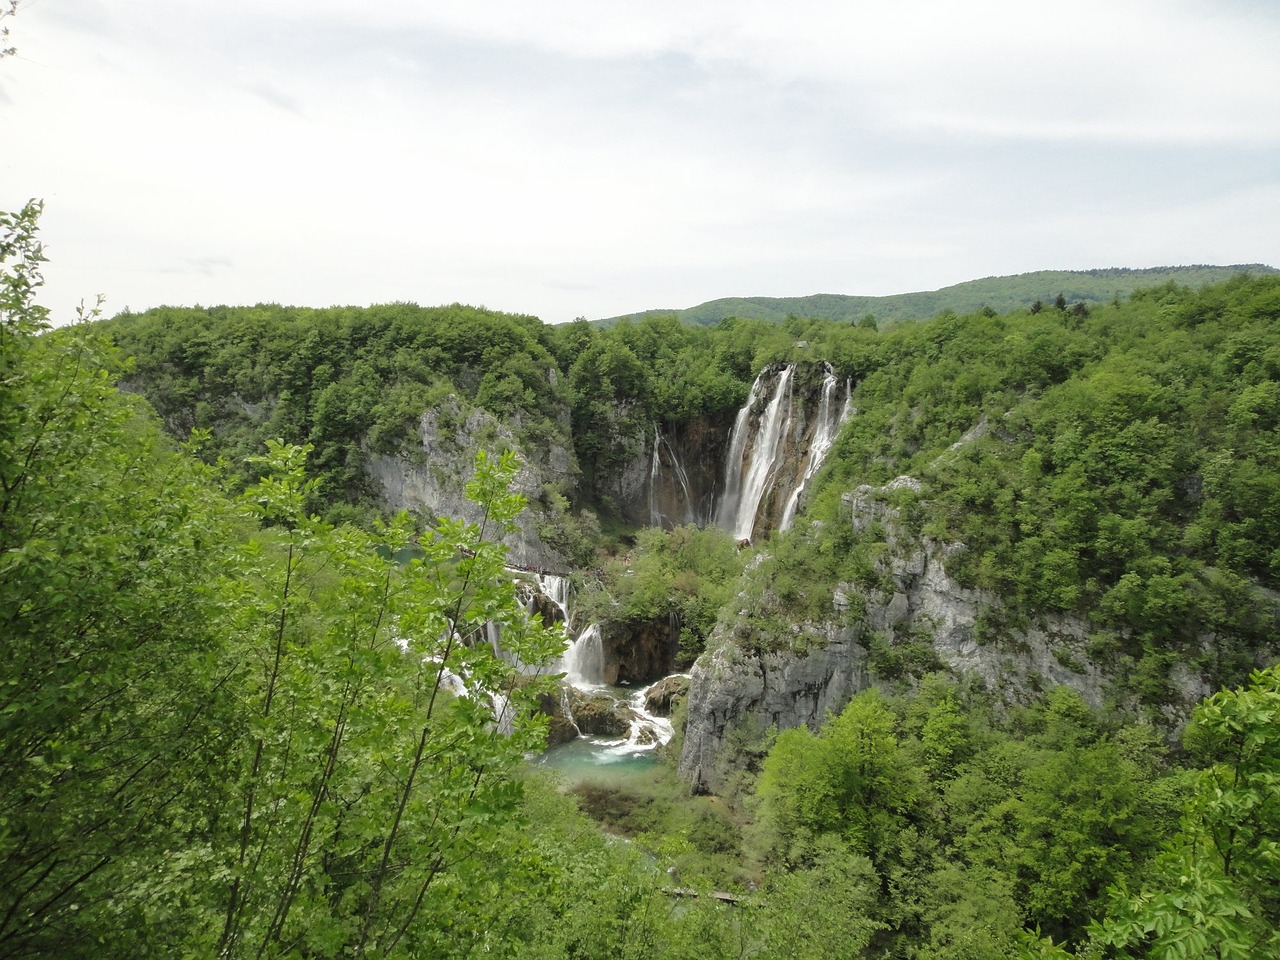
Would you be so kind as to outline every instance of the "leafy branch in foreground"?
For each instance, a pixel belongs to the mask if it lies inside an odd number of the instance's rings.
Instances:
[[[1216,762],[1201,774],[1193,797],[1187,805],[1180,830],[1143,885],[1135,891],[1123,886],[1112,889],[1109,916],[1091,926],[1091,940],[1075,956],[1145,957],[1154,960],[1246,960],[1280,955],[1280,665],[1252,673],[1248,687],[1216,693],[1197,707],[1187,743]],[[1045,958],[1069,958],[1073,955],[1047,940],[1028,937],[1023,956]]]

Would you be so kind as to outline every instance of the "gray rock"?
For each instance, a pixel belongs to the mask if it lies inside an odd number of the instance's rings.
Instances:
[[[868,668],[866,642],[873,631],[890,644],[928,639],[938,660],[957,676],[977,676],[1007,704],[1027,702],[1054,685],[1072,686],[1093,707],[1103,706],[1109,688],[1106,666],[1089,658],[1089,625],[1078,617],[1048,616],[1003,631],[997,642],[980,643],[982,618],[1002,609],[998,596],[963,587],[946,572],[945,562],[965,546],[915,537],[907,531],[885,496],[894,489],[921,489],[913,478],[899,478],[883,488],[861,487],[843,496],[851,526],[860,534],[882,529],[888,555],[881,567],[885,589],[869,589],[842,582],[833,593],[831,622],[803,625],[795,637],[777,638],[781,651],[751,655],[733,641],[735,622],[722,622],[691,672],[688,720],[678,773],[696,789],[716,789],[718,757],[737,730],[818,726],[826,713],[840,711],[850,698],[877,681]],[[1185,723],[1195,703],[1209,692],[1205,680],[1185,668],[1174,671],[1173,684],[1180,700],[1165,711],[1171,728]],[[743,602],[736,620],[739,635],[751,634],[749,605]],[[844,622],[860,596],[866,614],[856,625]]]
[[[484,518],[481,508],[466,498],[464,489],[473,471],[476,455],[483,448],[493,454],[500,449],[521,450],[511,429],[481,408],[465,408],[457,398],[451,395],[443,404],[424,413],[419,421],[418,444],[396,455],[379,455],[370,457],[365,470],[381,489],[382,498],[392,510],[402,509],[479,523]],[[518,529],[495,538],[507,546],[512,562],[562,571],[567,566],[561,556],[538,536],[538,526],[547,519],[539,500],[546,484],[570,486],[576,467],[572,454],[562,447],[554,445],[537,459],[526,452],[518,453],[521,464],[512,488],[525,496],[530,505],[518,520]],[[493,539],[496,531],[488,530],[485,535]]]

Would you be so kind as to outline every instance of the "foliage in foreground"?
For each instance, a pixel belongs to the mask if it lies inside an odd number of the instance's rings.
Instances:
[[[236,503],[219,492],[210,471],[192,457],[171,451],[142,405],[113,387],[118,370],[113,351],[85,327],[44,334],[44,314],[31,302],[40,260],[33,207],[3,222],[6,269],[0,329],[5,391],[0,439],[0,626],[6,645],[0,684],[0,956],[343,955],[410,956],[438,952],[443,915],[465,924],[469,900],[490,881],[509,849],[522,791],[511,773],[541,738],[525,702],[538,686],[514,683],[513,670],[478,639],[486,622],[502,626],[504,646],[534,667],[558,653],[563,638],[527,621],[483,528],[447,522],[422,533],[401,516],[371,534],[331,527],[305,514],[304,450],[272,443],[263,464],[266,475]],[[494,529],[511,522],[522,503],[505,491],[515,465],[481,460],[470,489]],[[413,540],[422,556],[403,565],[392,556]]]

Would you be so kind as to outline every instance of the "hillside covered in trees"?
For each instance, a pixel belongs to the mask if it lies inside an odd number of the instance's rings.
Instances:
[[[558,326],[463,306],[168,308],[51,330],[36,300],[41,260],[33,207],[0,222],[0,616],[6,644],[0,695],[0,956],[790,957],[999,958],[1012,956],[1265,957],[1280,954],[1280,737],[1276,637],[1280,557],[1280,278],[1244,276],[1200,290],[1168,283],[1095,305],[953,312],[887,330],[817,317],[683,324],[673,318]],[[512,588],[511,551],[497,544],[533,525],[539,565],[573,573],[581,607],[625,638],[662,634],[665,654],[692,675],[651,786],[559,788],[527,762],[546,740],[566,634]],[[786,461],[793,485],[762,498],[746,538],[721,528],[738,424],[783,421],[824,458]],[[465,485],[474,523],[446,513],[431,496]],[[965,603],[974,610],[959,648],[941,641]],[[956,598],[952,608],[911,605],[925,587]],[[675,780],[700,740],[699,779]]]
[[[1194,288],[1226,281],[1239,273],[1262,275],[1277,273],[1277,268],[1261,264],[1241,264],[1228,266],[1203,265],[1138,269],[1110,268],[1079,271],[1041,271],[967,281],[935,290],[884,296],[821,294],[803,297],[759,297],[715,299],[686,309],[645,311],[624,317],[637,322],[649,316],[673,315],[687,323],[710,326],[729,316],[784,322],[794,316],[852,322],[870,318],[880,325],[930,318],[945,310],[963,313],[989,308],[1002,313],[1042,305],[1083,303],[1089,306],[1108,303],[1141,289],[1171,282]],[[606,326],[625,318],[617,317],[599,321]]]

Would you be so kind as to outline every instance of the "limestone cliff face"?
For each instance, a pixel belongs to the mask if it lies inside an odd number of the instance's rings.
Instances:
[[[693,523],[705,527],[712,522],[717,498],[721,495],[725,449],[733,422],[732,417],[707,415],[664,428],[652,424],[632,445],[638,452],[624,467],[614,487],[618,509],[627,523],[668,528]]]
[[[998,597],[962,586],[946,573],[945,560],[964,546],[910,536],[885,498],[895,489],[916,484],[909,478],[900,478],[884,488],[862,487],[844,496],[849,522],[861,534],[877,523],[884,529],[888,555],[882,565],[881,590],[841,583],[834,593],[831,621],[801,626],[780,652],[751,655],[729,640],[735,625],[723,622],[692,672],[687,727],[679,771],[697,789],[715,789],[718,780],[717,759],[736,730],[817,726],[827,712],[839,712],[851,696],[879,680],[868,663],[871,641],[892,646],[925,638],[940,664],[958,675],[977,675],[1007,703],[1025,702],[1054,685],[1069,685],[1094,707],[1103,705],[1108,679],[1105,665],[1092,661],[1087,650],[1088,625],[1081,618],[1053,617],[1003,630],[999,637],[984,641],[983,621],[1001,610]],[[1211,690],[1204,679],[1185,671],[1172,678],[1182,700],[1166,711],[1171,725],[1185,721],[1193,705]],[[865,613],[852,622],[846,611],[863,605]]]
[[[465,487],[473,472],[476,454],[482,448],[490,452],[500,449],[516,449],[521,463],[512,488],[525,496],[530,506],[518,519],[519,529],[500,538],[515,563],[560,570],[567,567],[560,555],[539,536],[538,527],[550,518],[539,500],[546,484],[570,488],[578,470],[572,452],[558,445],[536,455],[523,450],[510,428],[479,407],[466,409],[452,396],[445,403],[424,413],[419,422],[418,443],[393,456],[383,455],[371,457],[365,470],[380,488],[383,500],[393,509],[405,509],[477,522],[483,518],[480,508],[465,497]]]
[[[787,651],[752,656],[731,643],[722,643],[699,659],[692,670],[688,699],[689,707],[679,774],[697,790],[715,789],[725,772],[716,767],[727,738],[741,728],[761,732],[773,725],[782,730],[804,724],[815,727],[828,712],[838,712],[852,696],[870,684],[863,649],[855,642],[852,632],[832,626],[807,625],[804,629],[826,645],[803,656]]]

